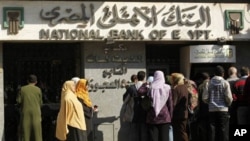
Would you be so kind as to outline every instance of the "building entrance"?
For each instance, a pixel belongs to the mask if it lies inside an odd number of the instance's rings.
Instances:
[[[146,58],[147,73],[148,73],[147,75],[153,76],[154,71],[159,70],[163,71],[165,75],[168,75],[173,72],[179,72],[180,54],[180,46],[178,45],[159,45],[153,44],[151,45],[147,45],[146,50]]]
[[[75,43],[3,43],[3,57],[4,79],[4,93],[5,115],[5,141],[18,141],[18,134],[19,114],[18,105],[16,105],[16,97],[20,86],[27,84],[26,79],[28,74],[33,74],[37,75],[38,79],[37,85],[42,89],[43,97],[42,117],[43,135],[43,141],[50,141],[54,140],[55,125],[53,121],[56,120],[57,113],[59,109],[59,105],[61,89],[63,82],[70,79],[74,76],[76,76],[77,68],[75,68],[81,64],[77,63],[80,58],[80,49],[79,44]]]

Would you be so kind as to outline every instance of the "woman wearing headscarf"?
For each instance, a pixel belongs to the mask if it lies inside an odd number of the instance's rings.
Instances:
[[[147,124],[149,125],[149,129],[150,141],[169,141],[169,134],[171,126],[171,121],[173,109],[172,96],[171,89],[170,85],[166,84],[165,83],[164,73],[161,71],[155,71],[153,80],[151,84],[150,96],[152,99],[152,108],[148,111],[147,118]]]
[[[92,141],[93,140],[92,127],[92,122],[93,108],[91,100],[89,96],[88,89],[88,81],[85,79],[81,79],[77,82],[76,87],[76,94],[78,99],[82,104],[84,111],[85,120],[87,129],[87,133],[88,141]]]
[[[61,141],[87,141],[86,132],[86,126],[85,121],[82,104],[80,103],[75,94],[75,85],[74,81],[66,81],[63,85],[61,93],[61,99],[60,108],[57,119],[56,130],[56,138],[60,140]]]
[[[172,73],[171,76],[172,91],[173,97],[173,102],[174,108],[172,121],[174,138],[175,141],[188,141],[188,136],[186,130],[187,123],[188,117],[188,92],[189,94],[187,87],[184,82],[184,75],[180,73]]]

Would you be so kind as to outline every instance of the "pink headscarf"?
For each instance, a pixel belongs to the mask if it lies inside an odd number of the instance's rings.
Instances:
[[[157,117],[163,107],[166,103],[168,99],[169,95],[170,93],[171,95],[171,87],[165,83],[164,73],[161,71],[155,71],[154,75],[154,79],[151,85],[151,94],[150,92],[152,99],[153,97],[153,107],[155,111]]]

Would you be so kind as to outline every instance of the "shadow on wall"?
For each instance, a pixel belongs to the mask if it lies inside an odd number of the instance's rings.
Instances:
[[[93,130],[94,134],[94,141],[107,141],[105,140],[106,138],[109,139],[111,141],[113,140],[109,138],[114,138],[114,133],[113,135],[112,129],[114,129],[114,124],[111,124],[115,121],[120,117],[113,116],[107,117],[101,117],[101,118],[97,116],[98,114],[98,112],[96,112],[95,114],[94,112],[93,118],[94,132]],[[100,130],[100,128],[108,129],[110,130]],[[105,132],[105,137],[103,131],[107,131],[107,135]]]
[[[131,127],[130,128],[131,124],[129,122],[125,122],[121,120],[123,119],[121,117],[120,119],[120,129],[118,133],[118,141],[128,141],[129,139],[129,135],[128,137],[130,129]],[[121,116],[122,114],[122,109],[120,112],[120,118]]]

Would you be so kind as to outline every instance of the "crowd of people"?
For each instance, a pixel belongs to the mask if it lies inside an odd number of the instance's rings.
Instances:
[[[228,78],[225,79],[225,69],[221,66],[216,66],[212,75],[206,72],[202,72],[195,80],[191,80],[185,77],[182,73],[176,72],[169,74],[165,74],[160,70],[155,71],[153,76],[146,76],[146,71],[138,71],[138,73],[131,76],[131,83],[127,86],[124,94],[121,99],[123,100],[121,115],[122,122],[130,123],[129,132],[127,140],[132,141],[229,141],[229,126],[246,125],[250,124],[249,120],[250,114],[250,76],[248,67],[241,67],[238,76],[237,68],[231,66],[228,70]],[[93,105],[89,96],[88,87],[88,80],[75,77],[70,80],[65,81],[61,90],[61,96],[60,107],[56,121],[56,127],[55,136],[58,140],[77,141],[93,141],[92,120],[93,114],[97,109]],[[35,75],[29,75],[27,80],[28,84],[21,87],[17,99],[18,104],[20,105],[21,119],[19,130],[19,134],[20,140],[27,141],[42,141],[41,113],[42,97],[42,93],[40,88],[36,86],[37,78]]]
[[[145,71],[140,71],[136,74],[132,75],[133,83],[127,87],[125,94],[123,96],[123,101],[122,112],[123,122],[130,124],[130,132],[128,138],[129,141],[229,141],[229,130],[230,126],[249,125],[250,109],[250,81],[249,68],[244,66],[240,70],[239,75],[236,67],[230,67],[228,70],[228,78],[225,78],[227,73],[222,66],[218,65],[214,69],[213,75],[206,72],[201,72],[198,77],[194,80],[187,79],[182,73],[175,72],[168,75],[159,70],[155,71],[153,76],[146,76]],[[150,97],[150,108],[145,109],[144,100],[146,97]],[[132,106],[133,112],[129,111]],[[195,99],[192,95],[196,94]]]

